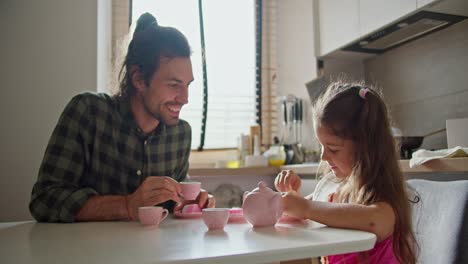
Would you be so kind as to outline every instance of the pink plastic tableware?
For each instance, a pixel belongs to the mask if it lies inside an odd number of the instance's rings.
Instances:
[[[202,210],[198,204],[188,204],[184,206],[182,210],[182,213],[186,214],[193,213],[201,213],[202,211]]]
[[[271,226],[275,225],[281,216],[283,211],[281,203],[281,199],[282,197],[281,193],[275,192],[271,189],[267,187],[265,183],[261,181],[258,183],[258,187],[251,191],[244,194],[243,206],[242,206],[245,219],[251,224],[255,227],[260,227]]]
[[[184,213],[180,211],[178,211],[174,212],[174,218],[185,219],[197,219],[202,217],[202,212],[186,213]]]
[[[202,217],[204,222],[210,231],[211,230],[218,230],[223,229],[226,224],[227,224],[229,217],[229,208],[206,208],[202,210]]]
[[[181,182],[179,183],[182,190],[182,194],[185,200],[195,200],[200,192],[201,184],[201,182]]]
[[[284,214],[283,214],[279,220],[278,222],[280,223],[287,224],[300,224],[305,223],[305,220],[303,219],[292,216],[291,216]]]
[[[231,223],[232,222],[236,223],[245,222],[245,219],[243,213],[243,209],[238,207],[234,207],[229,210],[230,213],[228,221],[229,222]]]
[[[176,211],[174,212],[174,216],[177,218],[192,219],[197,218],[201,218],[202,216],[202,211],[198,204],[188,204],[183,207],[181,211]]]
[[[168,210],[162,207],[146,206],[148,207],[139,207],[138,210],[138,215],[140,223],[144,225],[159,225],[168,215]]]

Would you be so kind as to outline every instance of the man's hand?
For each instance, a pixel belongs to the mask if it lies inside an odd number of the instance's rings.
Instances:
[[[282,170],[277,176],[275,179],[275,185],[276,189],[280,192],[287,192],[291,191],[298,192],[301,186],[301,181],[300,177],[291,170]]]
[[[163,176],[151,176],[146,178],[143,182],[133,194],[127,196],[127,207],[130,219],[134,220],[138,219],[138,207],[145,206],[152,206],[171,200],[172,200],[180,204],[181,200],[179,196],[181,193],[181,189],[178,182],[173,179],[169,177]]]
[[[207,190],[202,189],[201,190],[196,200],[197,201],[200,208],[211,208],[215,207],[215,198],[206,191]]]
[[[199,208],[211,208],[215,207],[215,198],[211,195],[205,190],[201,189],[199,194],[195,201],[185,200],[184,200],[180,203],[178,203],[174,209],[174,211],[181,211],[184,206],[188,204],[195,203],[199,203],[197,204],[201,207]]]

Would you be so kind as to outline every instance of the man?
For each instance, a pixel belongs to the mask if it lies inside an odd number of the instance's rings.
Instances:
[[[183,200],[178,182],[186,180],[191,141],[191,129],[188,123],[178,118],[182,106],[188,102],[188,86],[193,80],[189,46],[185,37],[177,29],[158,26],[154,17],[147,13],[140,17],[121,71],[120,93],[112,97],[105,94],[85,93],[75,96],[67,106],[61,116],[48,144],[36,183],[33,188],[30,206],[31,213],[38,221],[61,222],[115,220],[138,220],[138,207],[162,204],[171,210],[177,202],[175,210],[181,210],[182,206],[189,202]],[[206,191],[202,191],[196,201],[202,207],[214,207],[214,199]]]

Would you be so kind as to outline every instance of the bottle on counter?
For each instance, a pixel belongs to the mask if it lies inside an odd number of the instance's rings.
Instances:
[[[286,159],[286,155],[285,151],[284,146],[280,145],[278,137],[275,136],[273,145],[271,145],[269,149],[263,153],[263,157],[264,155],[268,160],[269,167],[270,166],[280,166],[285,164]]]
[[[265,156],[261,155],[260,148],[260,142],[258,136],[259,135],[254,135],[254,148],[253,155],[248,155],[245,157],[245,161],[244,166],[247,167],[265,167],[269,165],[268,160]]]

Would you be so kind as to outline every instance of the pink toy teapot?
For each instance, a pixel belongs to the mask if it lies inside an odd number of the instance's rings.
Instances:
[[[274,226],[281,216],[283,211],[281,201],[282,196],[281,193],[275,192],[266,186],[264,182],[260,181],[257,188],[250,192],[246,192],[244,195],[243,206],[242,206],[245,219],[255,227]]]

